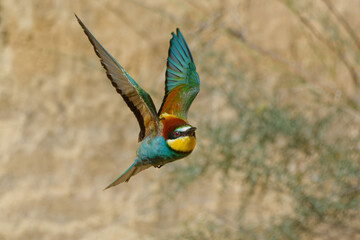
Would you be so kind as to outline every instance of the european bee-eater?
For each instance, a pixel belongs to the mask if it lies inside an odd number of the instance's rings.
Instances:
[[[158,113],[149,94],[140,87],[124,69],[105,49],[97,40],[79,18],[75,15],[78,21],[94,48],[95,52],[100,59],[101,64],[105,68],[107,76],[116,90],[123,98],[128,106],[135,115],[140,127],[140,131],[138,141],[142,142],[137,151],[134,163],[121,175],[105,189],[109,188],[124,182],[128,182],[131,177],[140,172],[152,166],[159,168],[168,163],[188,156],[193,150],[196,144],[195,128],[188,123],[187,119],[187,115],[189,108],[199,91],[200,82],[191,52],[179,28],[176,33],[172,33],[172,37],[168,54],[165,87],[165,95],[161,106]]]

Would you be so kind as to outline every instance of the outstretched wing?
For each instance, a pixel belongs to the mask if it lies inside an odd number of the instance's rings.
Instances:
[[[188,46],[182,34],[178,28],[177,30],[177,34],[172,33],[173,37],[170,42],[169,54],[167,64],[165,90],[165,95],[160,109],[158,114],[159,116],[164,113],[172,114],[178,116],[179,118],[186,119],[188,110],[191,104],[199,91],[200,82],[198,74],[196,71],[196,67]]]
[[[159,122],[155,107],[150,95],[139,86],[122,67],[105,49],[96,39],[92,34],[77,16],[75,13],[76,18],[86,34],[94,48],[95,52],[100,59],[102,65],[105,69],[108,77],[111,81],[112,85],[116,88],[116,90],[123,98],[136,117],[140,126],[139,141],[141,141],[146,136],[150,134],[154,131],[158,130]]]

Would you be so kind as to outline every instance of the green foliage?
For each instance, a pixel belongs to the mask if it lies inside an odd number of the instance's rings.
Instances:
[[[263,237],[267,239],[299,239],[302,234],[311,234],[316,226],[325,223],[331,224],[343,223],[343,228],[347,231],[355,231],[354,226],[344,224],[346,220],[351,220],[354,212],[358,211],[360,207],[359,200],[360,153],[356,146],[358,139],[351,139],[345,134],[339,134],[334,142],[327,136],[335,126],[340,111],[329,113],[320,118],[308,119],[300,113],[294,113],[292,106],[283,107],[276,103],[269,103],[268,107],[261,104],[261,98],[254,103],[251,99],[251,93],[248,99],[238,99],[239,95],[224,92],[223,97],[228,99],[227,103],[236,114],[234,118],[217,125],[205,120],[202,138],[209,140],[207,144],[200,145],[201,150],[199,150],[190,165],[178,169],[173,178],[177,190],[201,176],[208,177],[220,171],[225,182],[230,179],[236,179],[244,185],[247,190],[244,194],[243,201],[240,200],[237,219],[233,219],[239,224],[238,228],[242,228],[242,215],[247,203],[246,199],[255,194],[257,188],[261,188],[262,194],[273,191],[291,196],[294,214],[282,216],[274,216],[280,223],[274,225],[270,222],[264,223],[266,227],[263,232],[254,233],[256,239]],[[207,238],[196,235],[193,239],[205,239]],[[185,234],[186,239],[192,239]]]
[[[221,176],[223,187],[238,197],[238,204],[230,212],[237,212],[229,217],[228,224],[218,224],[219,217],[229,212],[219,211],[216,216],[210,215],[205,221],[191,219],[182,232],[178,233],[178,239],[311,239],[317,236],[336,239],[338,236],[332,234],[332,230],[337,229],[342,233],[342,237],[353,236],[359,230],[360,194],[360,169],[359,130],[352,112],[346,110],[357,108],[349,101],[345,101],[335,106],[326,103],[326,95],[310,90],[310,98],[320,100],[311,104],[306,104],[299,101],[285,101],[277,99],[277,88],[272,92],[262,86],[261,82],[250,74],[251,70],[237,67],[236,63],[227,60],[225,52],[212,52],[207,49],[199,61],[203,63],[201,79],[218,79],[210,84],[202,80],[202,87],[222,101],[220,105],[208,118],[203,118],[200,127],[201,135],[197,151],[188,165],[179,166],[171,175],[168,183],[174,191],[167,194],[175,198],[180,189],[184,191],[198,179],[210,178],[214,176]],[[260,205],[266,202],[277,206],[271,217],[264,218],[261,214],[256,215],[257,222],[251,225],[248,221],[248,205],[255,201]],[[329,42],[334,42],[335,51],[343,51],[341,46],[350,47],[337,24],[330,33]],[[295,72],[287,72],[287,81],[302,85],[307,81],[297,81],[304,78]],[[243,190],[239,198],[234,188],[233,183],[240,183]],[[326,28],[330,27],[323,15],[320,24]],[[272,194],[280,201],[265,199]],[[227,198],[222,204],[233,208]],[[291,4],[290,9],[302,10]],[[355,87],[358,80],[353,77]],[[282,85],[280,91],[288,86]],[[357,109],[355,115],[359,115]],[[282,204],[286,205],[284,210]]]

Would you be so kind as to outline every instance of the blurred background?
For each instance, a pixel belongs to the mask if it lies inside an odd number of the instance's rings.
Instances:
[[[49,0],[15,1],[0,0],[0,239],[254,239],[360,239],[360,32],[360,0],[337,1],[237,0],[214,1],[146,0],[91,1]],[[172,31],[179,27],[185,36],[194,57],[201,80],[201,90],[189,112],[189,122],[197,127],[198,145],[191,156],[158,169],[152,168],[132,178],[130,182],[105,191],[101,191],[131,164],[135,156],[139,127],[132,113],[110,84],[88,40],[74,17],[75,11],[97,38],[139,84],[151,94],[156,106],[160,106],[163,97],[167,53]]]

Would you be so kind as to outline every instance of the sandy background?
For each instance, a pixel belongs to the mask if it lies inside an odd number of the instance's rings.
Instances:
[[[226,115],[213,100],[217,95],[205,87],[210,83],[219,79],[201,77],[206,68],[200,61],[206,57],[206,42],[213,51],[220,50],[226,53],[229,60],[253,69],[253,74],[271,89],[286,76],[278,74],[280,66],[268,63],[274,59],[255,56],[253,50],[245,51],[246,44],[232,43],[233,38],[227,34],[226,26],[244,25],[250,39],[258,45],[276,52],[282,57],[297,59],[305,69],[311,66],[311,76],[323,76],[316,65],[308,58],[304,39],[299,37],[301,32],[293,25],[296,21],[288,10],[278,1],[204,1],[193,3],[189,1],[127,1],[123,0],[115,1],[46,1],[40,0],[22,1],[0,0],[0,239],[153,239],[164,238],[183,228],[197,228],[185,225],[184,220],[197,219],[199,224],[209,216],[216,216],[217,212],[232,212],[220,203],[225,198],[236,205],[239,197],[233,193],[241,190],[241,182],[235,182],[234,191],[223,191],[218,176],[199,180],[185,192],[180,192],[172,202],[163,202],[164,197],[158,193],[170,191],[162,182],[166,181],[176,165],[184,164],[188,161],[196,161],[196,154],[159,170],[152,168],[135,177],[128,183],[106,191],[101,191],[131,164],[137,147],[138,125],[133,115],[108,81],[88,40],[74,17],[74,11],[103,45],[142,87],[151,94],[156,106],[160,106],[163,96],[165,67],[171,32],[180,27],[188,42],[198,67],[202,88],[189,113],[190,122],[197,127],[203,117],[209,118],[209,106],[217,111],[217,116]],[[338,9],[354,24],[354,29],[360,29],[359,0],[349,4],[337,4]],[[279,207],[273,204],[271,195],[261,209],[267,209],[268,216],[279,211],[287,198],[283,197]],[[347,77],[342,80],[342,91],[350,95],[356,95]],[[249,202],[249,209],[258,217],[257,204]],[[338,66],[336,74],[344,74],[344,66]],[[288,97],[292,92],[280,91],[280,97]],[[198,136],[200,142],[204,127],[199,125]],[[330,93],[338,83],[335,79],[329,87]],[[302,98],[301,94],[289,101],[297,101]],[[220,22],[217,17],[219,12],[224,13]],[[249,225],[257,219],[249,217]],[[228,223],[224,219],[219,225]]]
[[[75,11],[96,36],[138,82],[151,94],[157,106],[161,104],[164,88],[164,76],[170,33],[187,20],[182,9],[177,13],[180,22],[169,20],[131,1],[1,1],[1,29],[1,73],[0,150],[1,154],[0,167],[0,239],[151,239],[152,233],[163,232],[164,223],[160,217],[163,213],[156,206],[158,184],[167,174],[168,169],[151,169],[129,183],[107,191],[101,191],[131,164],[137,148],[138,125],[134,117],[107,79],[87,39],[74,16]],[[182,27],[192,49],[196,49],[196,43],[191,43],[196,27]],[[169,4],[169,9],[177,9],[177,2]],[[154,6],[161,6],[167,1],[157,1]],[[175,209],[187,207],[185,203]]]

